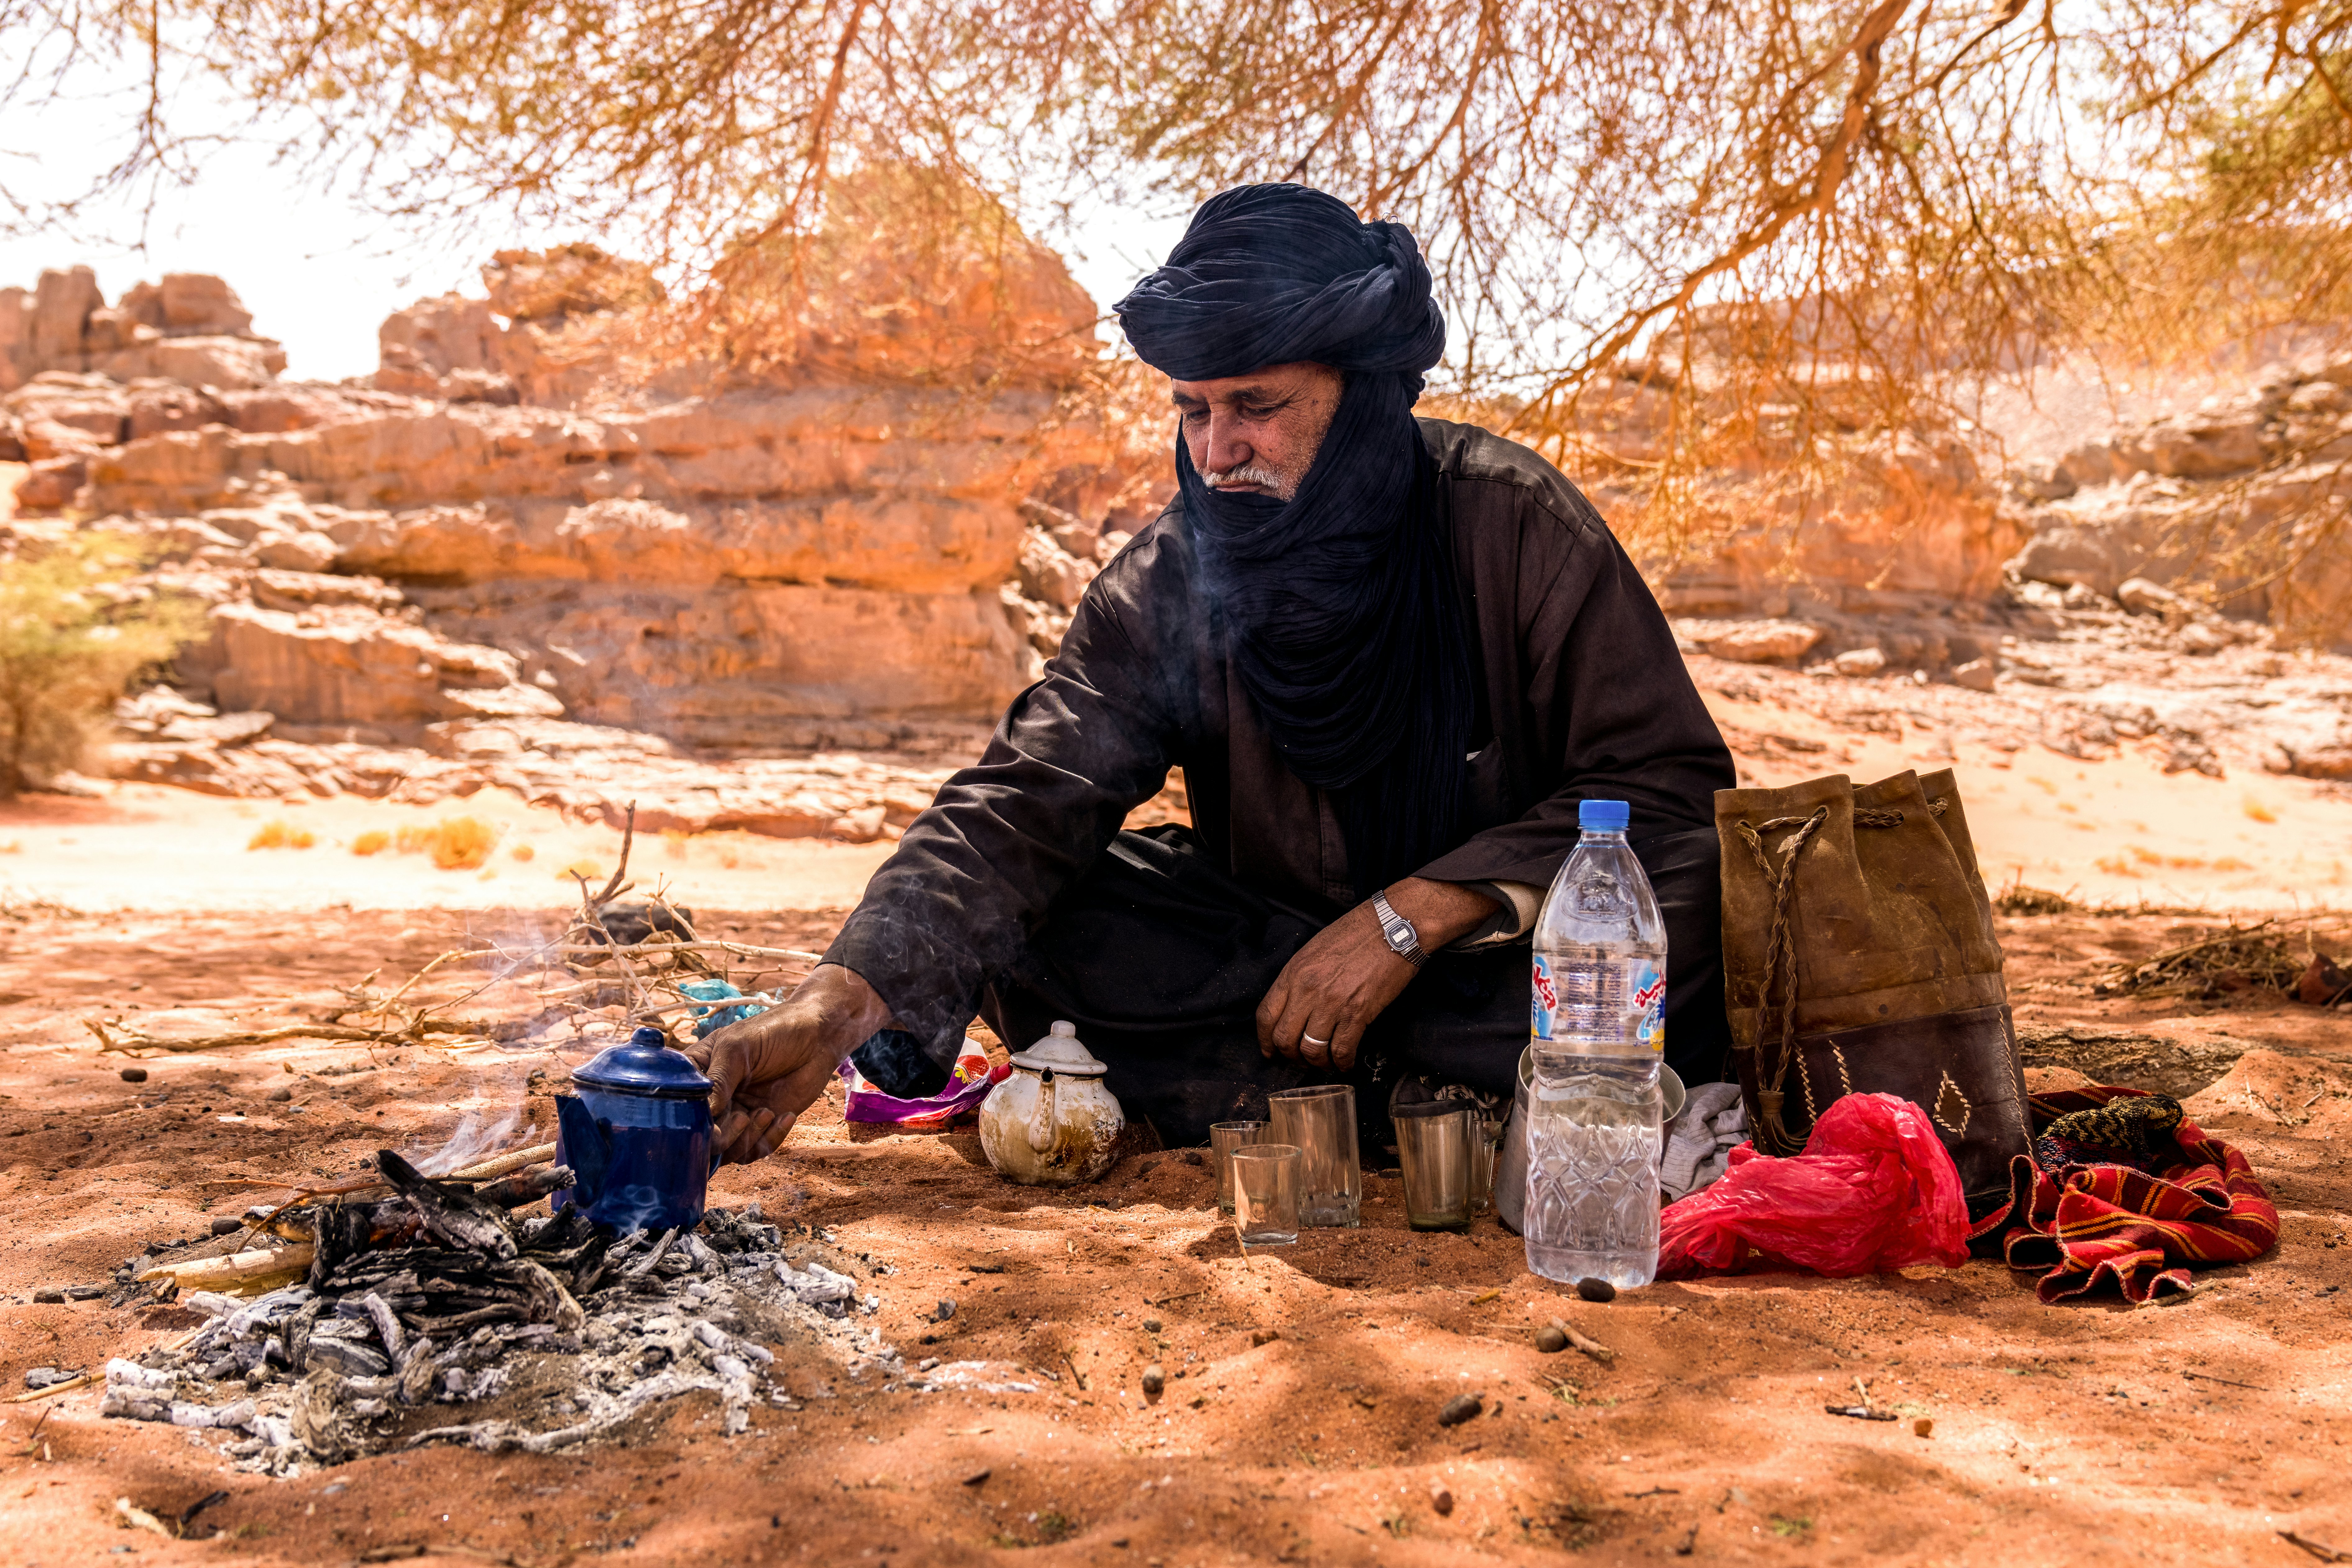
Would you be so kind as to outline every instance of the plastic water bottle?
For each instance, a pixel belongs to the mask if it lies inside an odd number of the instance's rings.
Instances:
[[[1523,1233],[1529,1268],[1544,1278],[1568,1282],[1598,1278],[1622,1289],[1647,1285],[1654,1276],[1658,1255],[1664,1012],[1667,953],[1664,924],[1651,886],[1625,840],[1630,807],[1622,801],[1586,800],[1580,806],[1580,841],[1555,880],[1533,936],[1531,1031],[1535,1077],[1528,1132],[1528,1168]]]

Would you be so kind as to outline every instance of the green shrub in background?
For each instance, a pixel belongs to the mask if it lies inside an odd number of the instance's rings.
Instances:
[[[139,541],[119,533],[89,530],[52,541],[19,540],[15,557],[0,561],[0,798],[43,785],[52,773],[76,766],[129,681],[142,670],[166,661],[202,627],[202,607],[181,596],[159,593],[130,582],[146,564],[146,551]]]

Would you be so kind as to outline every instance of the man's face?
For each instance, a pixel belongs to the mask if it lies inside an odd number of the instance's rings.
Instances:
[[[1206,484],[1221,492],[1266,494],[1286,501],[1293,499],[1313,462],[1339,404],[1344,381],[1340,372],[1320,363],[1302,362],[1262,368],[1246,375],[1193,382],[1171,381],[1172,400],[1181,416],[1182,433],[1192,464]]]

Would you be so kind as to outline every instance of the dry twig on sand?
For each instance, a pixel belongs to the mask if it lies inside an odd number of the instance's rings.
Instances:
[[[2208,999],[2222,994],[2260,988],[2291,991],[2306,968],[2307,961],[2290,952],[2284,930],[2277,920],[2267,920],[2245,928],[2231,924],[2220,932],[2141,958],[2114,963],[2094,979],[2093,989],[2098,994],[2131,994],[2147,997],[2187,996]]]
[[[337,987],[342,998],[317,1021],[192,1037],[160,1036],[120,1018],[83,1020],[104,1051],[134,1056],[199,1053],[309,1039],[380,1047],[467,1047],[496,1043],[485,1020],[453,1017],[453,1012],[503,983],[520,985],[546,1009],[568,1014],[574,1026],[597,1008],[595,999],[618,984],[628,1021],[651,1020],[714,1005],[685,996],[677,984],[680,978],[719,978],[736,984],[742,960],[759,975],[777,974],[783,984],[795,984],[823,956],[815,952],[696,938],[690,923],[659,886],[646,898],[661,922],[634,941],[622,942],[606,921],[614,900],[636,886],[626,877],[634,844],[634,802],[626,817],[620,861],[600,889],[575,872],[582,900],[577,912],[553,939],[531,945],[468,945],[440,953],[388,993],[372,990],[381,967],[354,984]],[[489,976],[452,994],[418,998],[419,985],[454,965],[487,961]],[[536,969],[539,984],[530,984],[526,973]]]

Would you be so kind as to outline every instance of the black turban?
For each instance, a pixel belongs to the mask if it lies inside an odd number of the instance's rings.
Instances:
[[[1268,732],[1295,774],[1332,793],[1358,893],[1369,895],[1455,845],[1473,705],[1468,645],[1433,463],[1411,412],[1426,372],[1442,356],[1445,330],[1428,269],[1410,232],[1393,223],[1365,224],[1338,198],[1292,184],[1228,190],[1202,205],[1166,264],[1114,307],[1139,357],[1179,381],[1217,379],[1309,360],[1346,373],[1343,398],[1312,466],[1292,500],[1212,491],[1194,470],[1180,430],[1175,457],[1186,515],[1213,602],[1232,634],[1236,671]]]
[[[1264,184],[1225,191],[1201,206],[1166,265],[1139,282],[1114,309],[1129,341],[1145,362],[1178,380],[1202,380],[1240,375],[1270,365],[1312,360],[1346,372],[1410,375],[1417,395],[1421,374],[1439,362],[1444,344],[1444,317],[1432,296],[1432,279],[1411,232],[1395,223],[1364,223],[1336,196],[1294,184]]]

